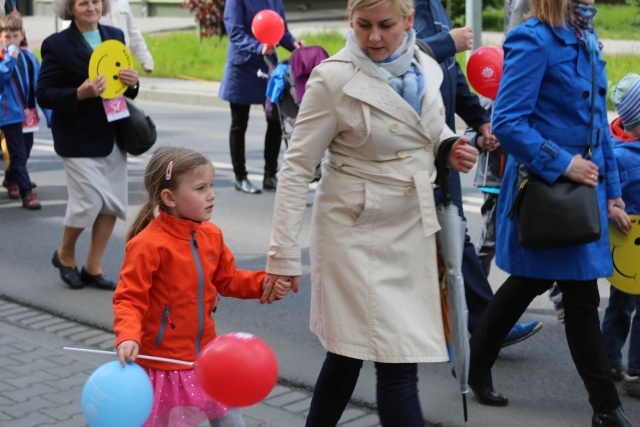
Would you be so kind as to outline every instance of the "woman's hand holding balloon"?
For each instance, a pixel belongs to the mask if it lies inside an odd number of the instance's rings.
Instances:
[[[124,367],[127,361],[134,361],[138,355],[139,349],[139,345],[136,341],[130,340],[126,340],[118,345],[117,350],[118,358],[122,366]]]
[[[474,147],[468,144],[466,137],[460,137],[452,146],[449,155],[449,163],[451,167],[460,172],[467,173],[476,163],[478,154],[478,150]]]

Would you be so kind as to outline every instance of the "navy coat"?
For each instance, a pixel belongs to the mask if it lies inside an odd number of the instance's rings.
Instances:
[[[588,53],[569,28],[552,28],[533,18],[508,32],[504,45],[505,58],[503,76],[494,109],[493,131],[510,156],[507,164],[499,198],[497,217],[497,243],[496,262],[499,267],[511,274],[534,278],[558,280],[591,280],[612,275],[613,270],[609,248],[607,206],[607,200],[621,196],[620,182],[608,126],[606,99],[607,83],[604,60],[596,59],[596,86],[592,161],[599,166],[600,182],[596,191],[600,208],[602,237],[594,243],[546,250],[528,250],[518,244],[516,222],[507,216],[516,194],[518,185],[516,160],[520,162],[550,184],[558,179],[576,154],[583,154],[588,143],[592,82],[592,68]]]
[[[444,77],[440,89],[445,108],[445,117],[447,125],[455,132],[455,114],[459,115],[469,127],[477,130],[480,125],[490,122],[491,118],[481,105],[477,96],[471,92],[464,73],[455,58],[456,50],[454,41],[449,32],[452,28],[452,23],[439,0],[414,0],[414,7],[416,11],[414,27],[417,33],[417,37],[424,40],[432,49],[444,73]],[[453,203],[460,208],[462,215],[462,193],[459,172],[453,169],[449,169],[448,192]]]
[[[263,44],[253,37],[251,26],[254,16],[259,12],[265,9],[276,11],[285,22],[285,32],[279,44],[293,52],[295,40],[289,31],[286,22],[282,0],[227,0],[224,11],[224,23],[229,39],[229,44],[225,68],[219,91],[219,98],[237,104],[265,104],[268,79],[257,75],[259,69],[264,75],[268,75],[268,67],[262,55]],[[277,57],[273,54],[270,59],[274,66],[277,62]]]
[[[88,77],[89,61],[92,53],[79,36],[73,21],[69,28],[51,35],[44,40],[41,47],[42,63],[36,92],[36,96],[39,106],[52,110],[51,127],[55,150],[58,155],[65,157],[106,157],[112,152],[115,142],[114,123],[109,123],[100,97],[78,101],[77,89]],[[124,35],[122,31],[114,27],[98,25],[102,41],[113,39],[124,42]],[[130,98],[137,96],[138,86],[127,89],[124,95]]]

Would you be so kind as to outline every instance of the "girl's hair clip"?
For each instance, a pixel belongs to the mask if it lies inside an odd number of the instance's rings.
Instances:
[[[167,168],[166,172],[165,177],[167,181],[171,180],[172,175],[173,161],[170,161]]]

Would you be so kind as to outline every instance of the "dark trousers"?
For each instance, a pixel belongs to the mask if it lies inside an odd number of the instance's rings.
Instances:
[[[489,283],[484,269],[479,259],[474,246],[471,242],[469,235],[465,232],[465,238],[462,265],[462,273],[464,282],[465,294],[468,311],[468,330],[472,335],[484,311],[493,297],[493,292]],[[466,221],[462,205],[462,191],[459,173],[453,169],[450,169],[448,183],[448,192],[451,196],[451,200],[458,208],[460,216]],[[510,328],[515,324],[515,320],[510,326]]]
[[[245,150],[245,138],[251,105],[245,105],[230,103],[231,110],[230,145],[231,159],[236,179],[241,180],[247,177]],[[267,129],[264,142],[264,154],[265,166],[264,173],[265,177],[272,177],[276,175],[278,168],[278,160],[282,139],[282,134],[279,120],[274,120],[267,118]]]
[[[382,426],[389,427],[401,426],[406,427],[424,427],[424,421],[418,396],[417,381],[417,363],[384,363],[376,362],[377,388],[376,388],[378,412]],[[355,388],[363,361],[342,356],[327,352],[326,358],[316,383],[305,427],[335,427],[348,403]]]
[[[598,314],[598,308],[600,299],[596,280],[588,281],[557,281],[562,293],[565,312],[565,329],[568,345],[576,368],[586,387],[594,412],[609,412],[621,405],[611,374],[608,361],[604,349]],[[524,312],[535,297],[542,294],[550,288],[555,281],[528,278],[517,276],[510,276],[496,293],[481,319],[471,339],[471,354],[469,383],[479,385],[489,375],[506,336],[511,328]]]
[[[22,123],[17,123],[6,125],[2,127],[6,140],[10,161],[9,166],[5,172],[5,179],[8,181],[14,181],[18,186],[22,197],[32,191],[31,180],[28,174],[26,166],[33,144],[33,133],[22,133]]]

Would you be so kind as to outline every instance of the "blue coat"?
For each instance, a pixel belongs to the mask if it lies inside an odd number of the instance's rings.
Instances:
[[[281,0],[228,0],[225,5],[224,14],[224,23],[229,39],[229,44],[225,68],[219,92],[219,97],[232,103],[248,105],[265,103],[268,78],[258,77],[258,70],[267,75],[269,70],[261,53],[264,45],[253,37],[251,26],[254,16],[264,9],[275,10],[285,22],[285,32],[279,44],[292,52],[295,40],[288,30]],[[273,54],[269,59],[276,66],[277,57]]]
[[[7,53],[3,53],[4,57],[0,63],[0,126],[11,124],[22,123],[25,119],[24,109],[27,106],[22,104],[26,101],[19,95],[18,88],[21,83],[19,79],[15,77],[18,61],[24,58],[31,63],[33,70],[33,81],[26,81],[22,83],[31,87],[36,87],[40,68],[40,64],[34,54],[30,51],[26,49],[20,49],[21,56],[17,59]],[[50,111],[43,110],[47,119],[47,123],[49,123]]]
[[[101,97],[77,100],[77,89],[88,77],[89,62],[92,52],[84,43],[76,31],[76,27],[73,22],[70,27],[58,33],[52,34],[43,41],[41,51],[43,59],[36,94],[39,106],[53,110],[51,122],[51,127],[55,150],[58,155],[65,157],[106,157],[112,152],[115,142],[115,127],[113,122],[108,123]],[[114,39],[124,43],[124,35],[122,31],[114,27],[98,25],[102,40]],[[136,98],[138,86],[125,90],[124,95],[130,98]]]
[[[596,59],[596,86],[592,161],[599,166],[600,183],[597,190],[603,232],[600,239],[594,243],[547,250],[526,250],[518,244],[515,221],[507,216],[517,191],[516,161],[519,161],[549,183],[554,182],[569,165],[574,155],[583,154],[588,141],[592,83],[592,68],[588,53],[579,43],[572,31],[566,28],[552,28],[533,18],[508,32],[504,45],[505,58],[503,75],[494,111],[493,131],[509,155],[498,203],[496,264],[510,274],[535,278],[561,280],[591,280],[612,275],[613,270],[609,248],[607,208],[607,200],[621,196],[619,177],[608,127],[606,100],[607,84],[604,61]]]
[[[640,140],[637,139],[633,140],[619,138],[612,132],[613,144],[613,150],[617,161],[620,177],[623,201],[625,202],[625,212],[636,215],[640,214]],[[612,130],[617,123],[618,127],[618,132],[622,132],[622,128],[620,124],[620,120],[618,117],[611,126]]]

